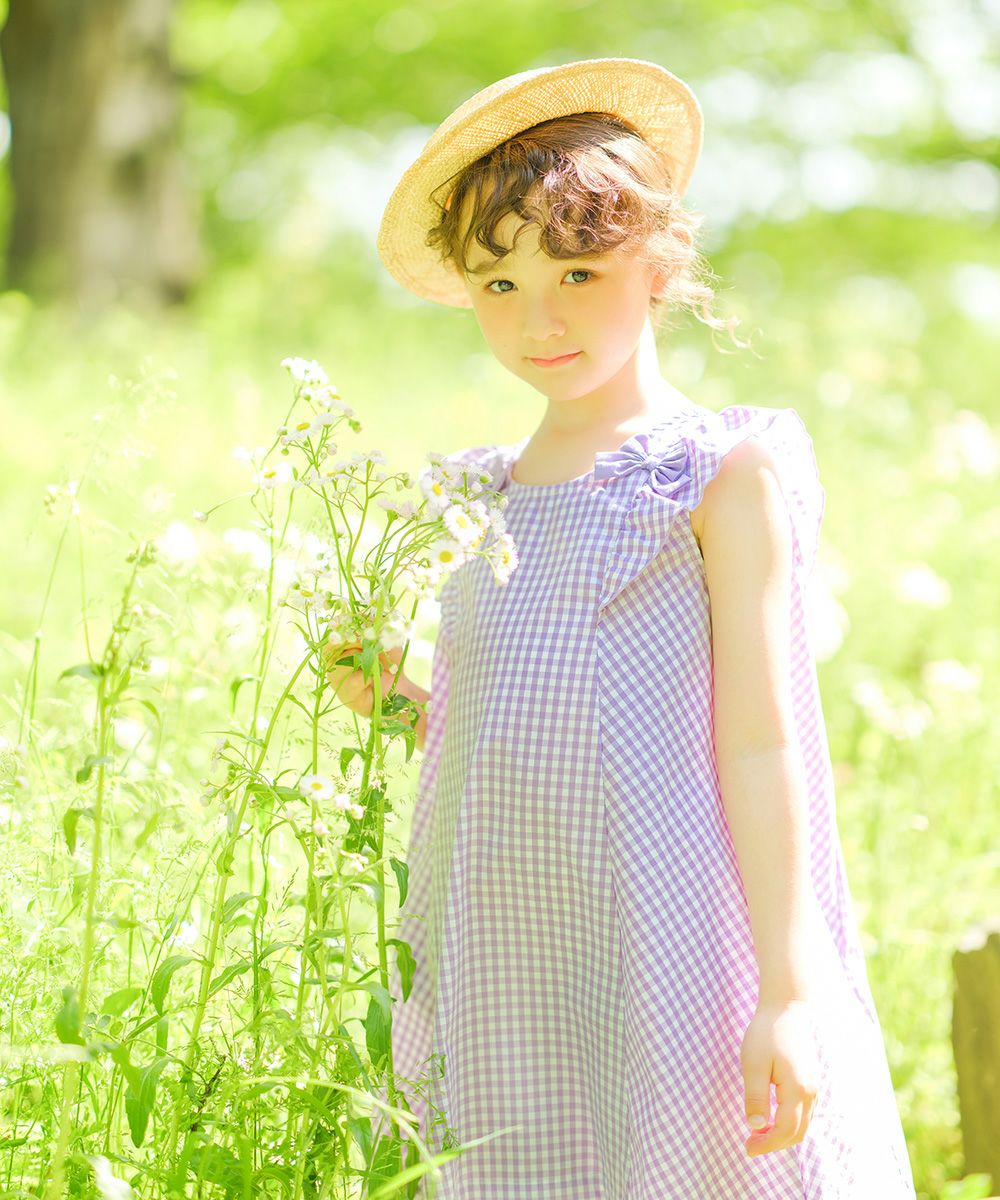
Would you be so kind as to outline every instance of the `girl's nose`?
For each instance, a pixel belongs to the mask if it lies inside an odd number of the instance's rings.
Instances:
[[[542,347],[550,340],[557,342],[564,338],[566,327],[565,322],[553,307],[542,304],[533,306],[525,316],[523,327],[523,344]]]

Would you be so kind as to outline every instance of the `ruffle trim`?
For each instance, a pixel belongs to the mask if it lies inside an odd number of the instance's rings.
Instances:
[[[816,559],[820,527],[825,508],[825,492],[820,482],[813,442],[799,414],[792,408],[775,409],[756,406],[730,406],[717,413],[702,409],[680,426],[635,436],[619,451],[601,457],[594,478],[600,483],[634,471],[639,475],[638,486],[622,525],[617,548],[609,556],[598,608],[608,606],[648,565],[666,545],[673,524],[680,514],[698,508],[707,484],[714,478],[730,449],[754,435],[770,450],[790,517],[793,537],[794,570],[802,582],[811,573]]]
[[[805,424],[794,408],[733,405],[716,412],[697,406],[679,416],[679,420],[635,435],[616,451],[598,454],[590,486],[603,490],[608,483],[621,476],[636,473],[636,488],[621,524],[617,546],[609,553],[598,606],[604,609],[636,578],[663,549],[679,516],[698,507],[709,482],[716,476],[726,455],[741,442],[756,435],[770,451],[791,522],[795,574],[804,583],[814,568],[827,496],[820,480],[814,446]],[[466,448],[442,457],[450,468],[488,476],[487,488],[501,490],[515,445],[488,445]]]

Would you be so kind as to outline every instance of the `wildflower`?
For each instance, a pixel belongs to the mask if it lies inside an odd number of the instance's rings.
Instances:
[[[432,564],[449,573],[463,564],[469,556],[461,543],[454,538],[443,537],[429,547],[429,553]]]
[[[412,519],[417,516],[419,509],[412,500],[393,500],[387,497],[378,497],[377,504],[388,512],[402,519]]]
[[[511,574],[518,564],[518,559],[512,535],[505,531],[496,541],[490,561],[497,582],[504,584],[508,582]]]
[[[97,1191],[103,1200],[132,1200],[135,1194],[130,1184],[118,1177],[112,1170],[109,1160],[104,1155],[93,1155],[87,1157],[94,1171],[94,1180]]]
[[[316,360],[307,360],[300,357],[287,357],[281,361],[281,365],[287,369],[294,380],[299,383],[324,385],[328,383],[328,377]]]
[[[300,782],[299,789],[304,796],[320,801],[329,800],[333,795],[333,784],[327,776],[319,774],[311,774],[303,777]]]
[[[330,831],[325,822],[321,819],[318,819],[313,822],[312,829],[314,834],[319,837],[328,836]]]
[[[360,854],[352,852],[340,851],[343,858],[342,870],[347,874],[358,874],[367,869],[368,863],[367,859]]]
[[[340,811],[347,811],[353,802],[352,797],[349,793],[344,792],[340,792],[333,796],[333,807]]]
[[[298,422],[294,427],[282,426],[279,430],[280,442],[284,445],[291,443],[295,443],[307,440],[311,435],[313,429],[311,420],[306,420]]]
[[[359,804],[354,804],[349,807],[347,811],[355,820],[360,820],[365,816],[365,808]]]
[[[479,521],[475,520],[468,510],[461,505],[453,504],[446,509],[442,515],[443,522],[456,539],[465,547],[472,547],[481,541],[485,531],[483,526]]]
[[[181,521],[175,519],[168,526],[163,535],[157,540],[158,548],[168,562],[179,564],[197,559],[199,551],[198,540],[193,530]]]
[[[288,482],[294,478],[294,474],[291,464],[283,460],[259,472],[257,480],[259,486],[270,489],[280,484]]]

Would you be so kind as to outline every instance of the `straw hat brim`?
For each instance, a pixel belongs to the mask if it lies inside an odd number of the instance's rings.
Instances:
[[[700,106],[690,87],[659,64],[630,58],[601,58],[530,70],[502,79],[468,98],[433,132],[419,156],[401,176],[384,210],[377,238],[378,253],[386,268],[402,285],[422,298],[453,307],[472,307],[464,285],[456,270],[440,261],[438,250],[425,246],[426,233],[439,222],[440,211],[435,194],[469,164],[515,134],[554,117],[589,111],[608,112],[630,123],[665,161],[674,190],[684,195],[702,146],[703,122]]]

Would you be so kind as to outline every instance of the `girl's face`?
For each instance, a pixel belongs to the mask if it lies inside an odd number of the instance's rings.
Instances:
[[[663,283],[652,267],[617,252],[567,259],[553,259],[540,248],[538,225],[525,225],[515,213],[509,213],[498,223],[497,238],[514,249],[503,259],[492,261],[488,251],[474,244],[464,282],[484,338],[497,359],[512,372],[552,399],[583,399],[608,384],[614,390],[634,372],[634,359],[647,320],[651,293]],[[579,351],[574,359],[551,368],[536,364],[532,358],[551,358]],[[512,239],[520,228],[516,244]]]

